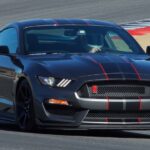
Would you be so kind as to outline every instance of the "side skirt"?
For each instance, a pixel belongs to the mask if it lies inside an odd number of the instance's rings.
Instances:
[[[16,124],[16,118],[14,114],[2,113],[0,113],[0,123],[5,124]]]

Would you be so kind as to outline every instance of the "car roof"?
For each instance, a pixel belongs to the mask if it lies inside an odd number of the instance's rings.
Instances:
[[[91,19],[32,19],[30,20],[24,20],[12,23],[4,27],[5,28],[11,27],[14,26],[20,28],[25,28],[37,26],[44,26],[53,25],[57,26],[66,25],[84,25],[103,26],[116,27],[120,27],[120,26],[114,23],[106,21],[95,20]]]

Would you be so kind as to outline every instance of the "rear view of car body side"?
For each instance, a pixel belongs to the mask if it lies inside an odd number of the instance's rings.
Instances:
[[[30,130],[36,127],[60,128],[101,129],[149,129],[150,127],[150,76],[150,68],[149,56],[143,52],[141,48],[131,36],[119,26],[115,24],[95,20],[63,19],[45,19],[39,20],[23,21],[11,24],[1,30],[0,35],[0,109],[1,113],[0,118],[1,122],[17,123],[22,130]]]

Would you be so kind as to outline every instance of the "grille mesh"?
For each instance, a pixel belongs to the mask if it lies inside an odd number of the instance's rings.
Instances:
[[[111,97],[128,97],[126,96],[130,97],[143,96],[145,95],[145,87],[140,86],[126,85],[128,86],[122,85],[109,85],[107,86],[98,86],[98,90],[96,95],[95,92],[93,95],[92,90],[92,89],[93,88],[89,87],[89,96],[91,97],[95,97],[99,96],[104,97],[108,96]]]
[[[150,112],[130,112],[132,113],[128,112],[117,112],[119,113],[115,112],[117,113],[112,112],[106,113],[108,112],[94,112],[96,113],[92,112],[89,112],[87,116],[87,118],[106,118],[104,117],[108,118],[106,117],[111,118],[132,118],[143,117],[150,118]]]
[[[150,119],[150,112],[130,112],[132,113],[128,112],[117,112],[119,113],[115,112],[89,112],[84,120],[85,121],[89,121],[93,122],[98,121],[101,119],[105,118],[112,119],[133,119],[142,118],[146,119],[144,118]]]
[[[78,93],[80,97],[89,98],[106,98],[107,96],[111,98],[127,98],[148,97],[150,96],[150,86],[146,84],[135,84],[137,83],[132,84],[132,82],[126,83],[122,82],[118,83],[106,82],[102,82],[98,83],[88,83],[82,86],[82,87],[78,92]],[[97,86],[97,92],[93,92],[92,90],[92,86]]]

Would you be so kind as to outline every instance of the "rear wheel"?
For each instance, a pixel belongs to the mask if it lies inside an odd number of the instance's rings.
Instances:
[[[29,83],[25,80],[23,80],[20,84],[18,90],[17,89],[16,100],[16,115],[17,123],[20,129],[24,131],[32,131],[34,130],[36,126],[35,121],[35,117],[33,103],[33,98],[31,89]]]

